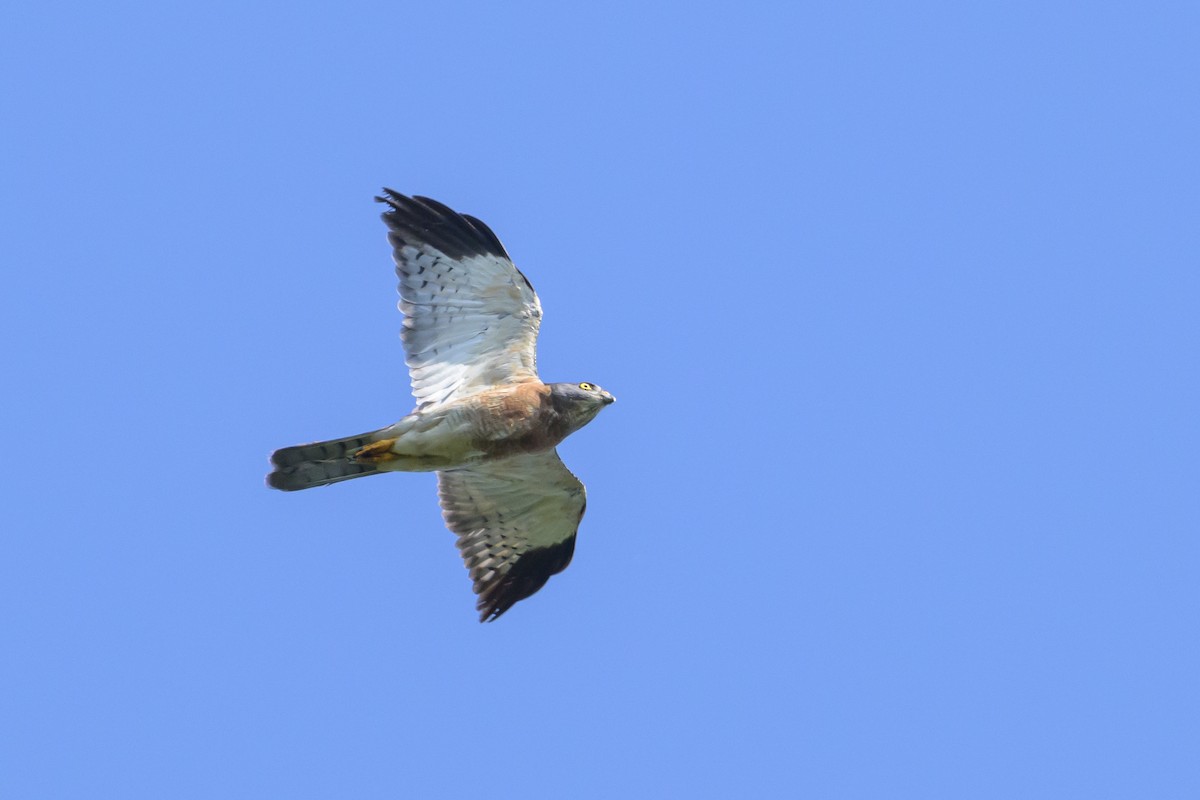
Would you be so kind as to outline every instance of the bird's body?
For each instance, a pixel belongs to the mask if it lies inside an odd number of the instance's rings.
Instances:
[[[496,237],[484,224],[426,198],[409,198],[385,189],[386,212],[405,317],[402,335],[418,407],[393,425],[361,435],[276,450],[268,485],[289,492],[384,472],[438,471],[440,500],[448,527],[459,536],[459,546],[474,581],[482,620],[495,619],[516,602],[532,594],[569,563],[585,505],[583,485],[563,466],[554,449],[565,437],[587,424],[614,398],[594,384],[545,384],[536,375],[535,343],[542,309],[530,283],[514,266]]]
[[[271,457],[278,468],[267,477],[271,487],[287,491],[309,488],[345,479],[337,470],[340,463],[348,467],[346,477],[360,477],[363,467],[373,467],[372,471],[423,472],[461,468],[518,455],[551,452],[565,437],[586,423],[572,418],[552,385],[532,382],[476,393],[457,402],[417,410],[388,427],[359,436],[280,449]]]

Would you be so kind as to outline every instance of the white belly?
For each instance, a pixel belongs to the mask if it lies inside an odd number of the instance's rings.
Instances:
[[[383,469],[401,471],[429,471],[469,465],[482,459],[485,454],[472,444],[477,432],[473,431],[462,413],[454,409],[419,412],[404,418],[388,429],[388,435],[396,438],[390,450],[399,458],[381,465]]]

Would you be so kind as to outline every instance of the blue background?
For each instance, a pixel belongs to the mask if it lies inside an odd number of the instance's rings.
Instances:
[[[1200,797],[1199,381],[1200,15],[1194,4],[1074,3],[541,4],[43,3],[10,6],[0,27],[3,114],[0,175],[6,289],[0,295],[6,412],[0,579],[0,796],[7,798],[651,797],[1186,798]],[[591,497],[573,566],[494,625],[481,626],[430,475],[386,476],[288,496],[263,487],[271,449],[383,426],[410,410],[390,254],[372,195],[383,185],[434,197],[491,225],[538,289],[546,312],[539,357],[545,379],[600,382],[620,400],[561,448]]]

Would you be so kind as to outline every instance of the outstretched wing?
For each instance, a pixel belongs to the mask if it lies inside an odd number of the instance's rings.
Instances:
[[[473,581],[481,621],[493,621],[517,602],[534,594],[555,574],[565,569],[572,559],[577,529],[587,504],[584,486],[565,466],[554,450],[544,453],[521,455],[466,468],[438,472],[439,496],[446,524],[458,537],[458,546]]]
[[[401,335],[418,408],[433,405],[498,386],[537,380],[535,346],[542,313],[539,301],[529,281],[515,267],[495,234],[482,221],[457,213],[428,197],[407,197],[385,188],[384,195],[375,199],[390,206],[382,216],[388,227],[399,281],[400,307],[405,316]]]

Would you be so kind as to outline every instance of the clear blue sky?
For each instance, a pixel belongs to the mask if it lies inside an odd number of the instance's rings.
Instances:
[[[7,288],[0,296],[7,452],[0,562],[0,796],[7,798],[1200,798],[1200,469],[1200,83],[1200,14],[1191,3],[831,3],[761,6],[391,3],[38,4],[8,8],[0,33],[0,191]],[[490,223],[539,291],[546,312],[539,357],[545,379],[600,382],[620,400],[561,449],[590,498],[573,566],[495,624],[482,626],[429,475],[385,476],[287,496],[262,485],[273,448],[387,425],[410,409],[390,253],[372,196],[382,185],[431,196]]]

